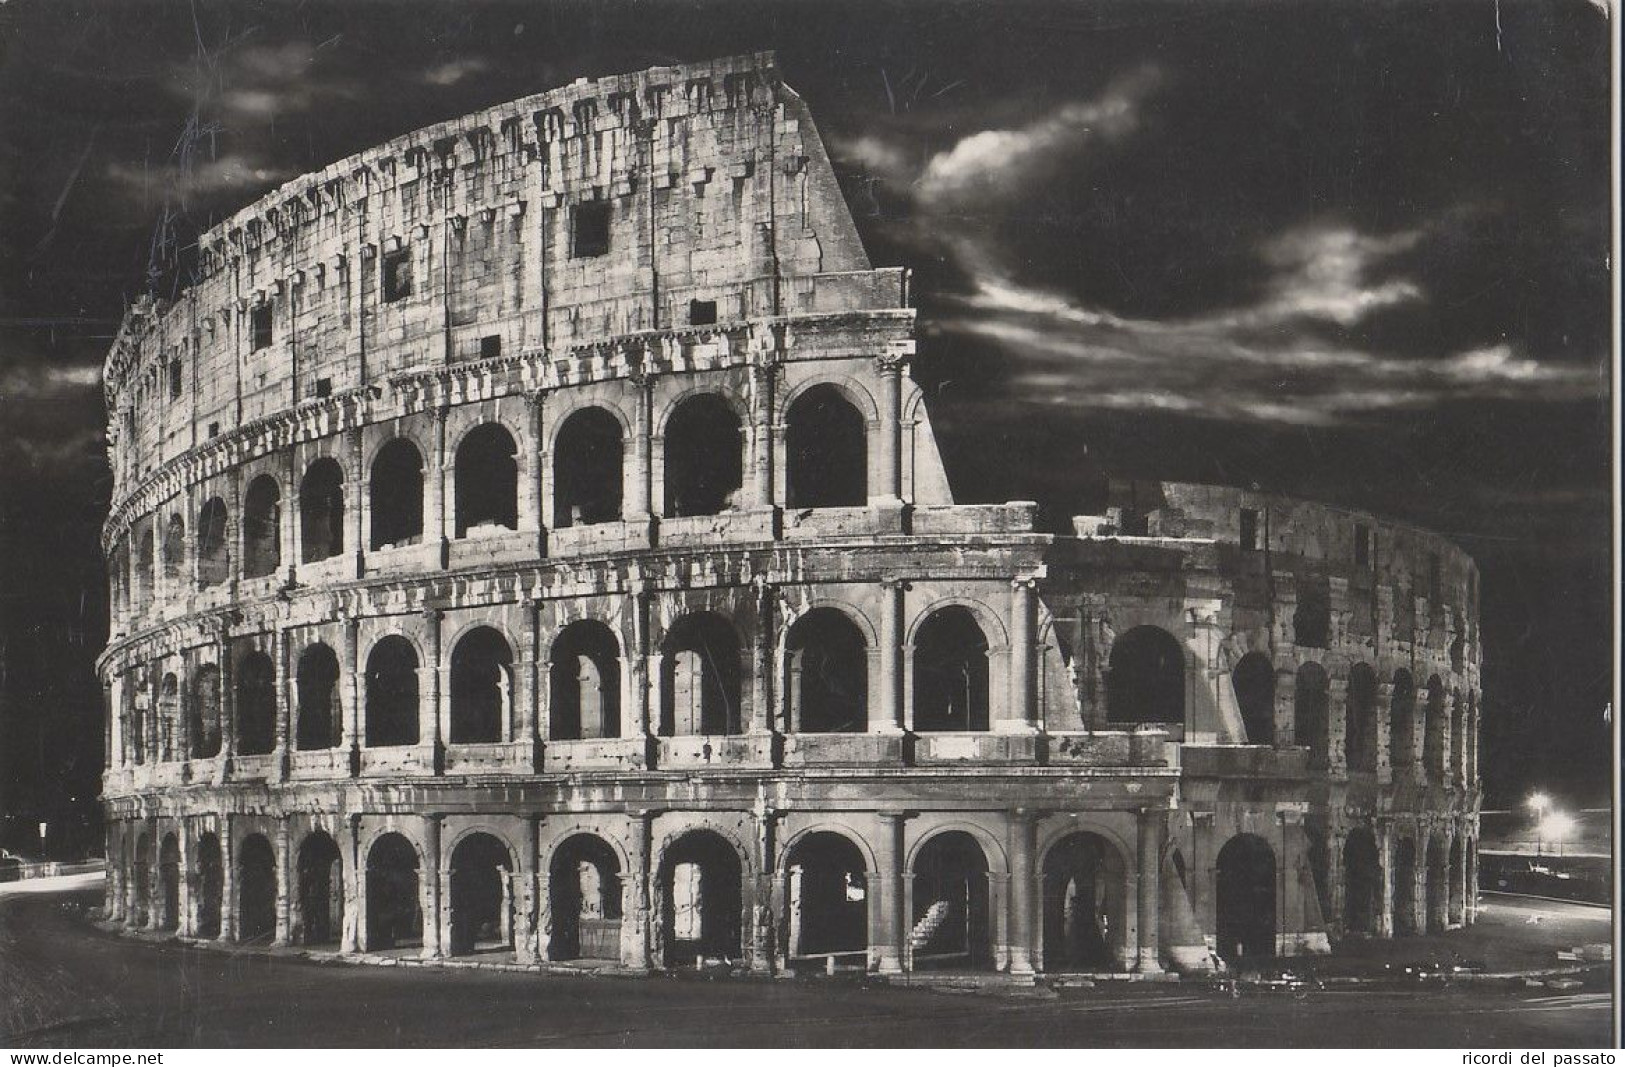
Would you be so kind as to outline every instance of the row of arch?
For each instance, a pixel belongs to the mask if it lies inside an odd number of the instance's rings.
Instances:
[[[187,873],[176,833],[163,835],[155,858],[150,834],[138,835],[124,871],[125,922],[162,931],[182,930],[183,881],[194,913],[187,934],[252,942],[280,937],[304,945],[455,956],[513,952],[526,934],[525,889],[516,852],[503,838],[481,830],[468,831],[451,846],[443,903],[423,890],[433,873],[418,845],[399,831],[382,831],[357,852],[362,876],[352,884],[344,851],[325,830],[315,829],[294,846],[289,885],[280,886],[274,845],[265,834],[249,833],[236,844],[229,895],[218,836],[200,835]],[[743,960],[752,919],[746,907],[747,868],[738,844],[710,829],[687,829],[668,842],[653,863],[649,940],[658,966]],[[869,960],[875,921],[870,896],[876,873],[867,845],[840,830],[814,829],[791,842],[781,865],[777,956],[791,969],[823,970],[829,959]],[[1114,970],[1131,958],[1126,931],[1132,891],[1129,869],[1117,846],[1101,834],[1080,830],[1062,834],[1045,849],[1035,869],[1042,963],[1049,971]],[[944,828],[923,839],[910,857],[908,928],[900,933],[906,969],[991,969],[997,965],[992,892],[1003,857],[990,857],[975,833]],[[537,913],[542,959],[625,961],[627,940],[645,936],[626,921],[637,912],[638,886],[619,847],[590,831],[576,831],[557,843],[546,860],[545,906]],[[1245,832],[1230,839],[1218,853],[1215,875],[1217,938],[1221,954],[1232,962],[1274,955],[1277,949],[1277,859],[1269,842]],[[347,908],[360,909],[347,935]],[[446,910],[443,918],[424,909],[437,903]],[[288,919],[278,929],[283,895]]]
[[[786,505],[797,508],[864,506],[868,499],[867,420],[843,387],[823,382],[801,391],[786,409]],[[736,505],[746,468],[744,422],[734,403],[721,392],[690,394],[672,407],[663,425],[665,508],[666,517],[717,514]],[[563,528],[621,520],[630,434],[621,417],[608,407],[592,406],[573,411],[558,427],[551,448],[554,527]],[[480,527],[519,528],[519,446],[508,426],[490,421],[471,428],[455,445],[451,497],[454,536],[461,538]],[[426,467],[423,453],[411,439],[402,435],[386,441],[372,458],[367,485],[371,549],[418,542],[425,536]],[[345,472],[337,459],[314,459],[300,478],[297,495],[300,562],[314,563],[342,554],[356,502],[346,500]],[[273,575],[284,563],[281,513],[284,491],[276,476],[265,472],[249,480],[242,497],[241,578]],[[127,561],[131,599],[143,604],[153,595],[156,552],[167,582],[185,583],[187,541],[184,517],[172,513],[162,529],[134,537],[135,559]],[[202,504],[194,519],[196,582],[202,588],[226,582],[231,576],[229,509],[225,498],[213,495]]]
[[[1357,826],[1345,835],[1340,853],[1341,903],[1331,893],[1333,878],[1328,845],[1323,835],[1310,835],[1311,865],[1324,914],[1338,925],[1345,936],[1378,936],[1388,931],[1401,936],[1437,933],[1466,922],[1476,888],[1477,842],[1465,834],[1396,835],[1387,854],[1371,829]]]

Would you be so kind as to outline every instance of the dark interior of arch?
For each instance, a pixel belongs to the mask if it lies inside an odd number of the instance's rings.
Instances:
[[[366,868],[367,948],[372,951],[421,946],[423,935],[423,915],[419,896],[417,855],[411,844],[399,834],[389,833],[380,837],[368,851]]]
[[[209,664],[197,668],[191,683],[191,693],[189,730],[192,748],[191,755],[195,758],[209,758],[218,754],[221,747],[221,732],[220,675],[217,666]]]
[[[1184,654],[1177,638],[1157,627],[1140,625],[1118,636],[1112,643],[1107,674],[1107,718],[1112,724],[1185,723]]]
[[[307,470],[300,487],[301,561],[307,563],[320,561],[339,555],[344,549],[345,510],[342,467],[335,460],[324,457],[313,462]]]
[[[609,628],[597,620],[578,620],[565,627],[553,644],[549,672],[550,696],[550,736],[556,740],[575,740],[619,737],[620,733],[620,672],[618,643]]]
[[[1414,682],[1409,672],[1401,669],[1394,674],[1390,702],[1390,757],[1395,773],[1407,775],[1412,774],[1415,748],[1416,711]]]
[[[243,755],[262,755],[271,753],[275,743],[276,700],[274,667],[269,656],[257,650],[245,654],[237,666],[236,685],[236,751]]]
[[[549,889],[553,923],[549,949],[550,959],[561,961],[585,959],[619,960],[622,919],[622,886],[619,862],[612,848],[602,840],[582,833],[571,838],[559,847],[551,863]]]
[[[220,935],[223,894],[223,867],[219,839],[214,833],[204,833],[199,837],[196,852],[196,864],[198,875],[197,933],[200,938],[211,939]]]
[[[1323,575],[1302,578],[1297,585],[1297,599],[1293,616],[1293,639],[1295,644],[1303,647],[1328,648],[1330,637],[1330,595],[1329,582]]]
[[[1268,657],[1259,652],[1252,652],[1242,657],[1232,672],[1232,683],[1243,722],[1247,743],[1262,745],[1274,744],[1274,732],[1275,671]]]
[[[330,944],[338,941],[342,929],[344,904],[342,859],[337,845],[327,833],[315,830],[302,844],[298,856],[298,892],[300,923],[299,939],[302,943],[312,945]]]
[[[661,735],[668,736],[737,734],[743,729],[740,701],[740,650],[737,635],[729,623],[710,612],[699,612],[680,619],[673,627],[665,643],[662,670]]]
[[[158,713],[159,749],[161,760],[171,760],[178,757],[177,745],[183,728],[179,681],[173,673],[168,673],[161,680]]]
[[[1364,828],[1356,828],[1349,833],[1344,847],[1343,866],[1345,879],[1344,920],[1345,933],[1372,935],[1377,934],[1377,918],[1381,909],[1381,869],[1377,845],[1370,831]]]
[[[512,947],[512,916],[507,877],[512,864],[508,849],[500,840],[486,833],[473,833],[458,843],[451,856],[450,892],[451,924],[449,949],[452,955]]]
[[[181,860],[178,840],[172,832],[164,836],[159,851],[159,890],[156,902],[159,909],[159,930],[174,931],[179,926],[180,908]]]
[[[1109,938],[1108,880],[1112,875],[1108,868],[1109,847],[1098,835],[1086,832],[1070,834],[1051,848],[1044,861],[1042,930],[1045,970],[1112,968],[1115,962]]]
[[[1400,838],[1395,849],[1394,874],[1394,921],[1395,933],[1399,935],[1412,935],[1420,932],[1414,892],[1417,867],[1416,843],[1410,838]]]
[[[947,831],[932,838],[922,846],[914,864],[913,936],[918,944],[913,956],[916,969],[984,969],[993,965],[987,859],[975,839],[963,831]]]
[[[624,444],[621,423],[603,408],[592,407],[574,412],[564,422],[554,443],[554,525],[559,528],[618,520],[622,516]]]
[[[458,447],[455,459],[455,536],[462,537],[472,528],[483,524],[517,529],[517,447],[512,436],[505,427],[495,423],[486,423],[469,432]]]
[[[852,621],[835,609],[819,607],[797,619],[788,635],[790,695],[794,701],[794,728],[805,733],[853,733],[867,730],[867,646],[863,635]]]
[[[1426,776],[1431,781],[1439,781],[1443,777],[1445,730],[1447,725],[1444,704],[1444,688],[1438,675],[1428,677],[1427,694],[1424,710],[1424,747],[1423,760]]]
[[[867,502],[867,464],[866,427],[862,414],[832,385],[813,386],[794,401],[786,414],[786,498],[789,507],[799,508],[862,506]]]
[[[415,542],[423,536],[424,477],[422,456],[410,441],[398,438],[391,441],[381,449],[372,467],[370,492],[371,528],[370,548],[378,549],[391,545]]]
[[[227,512],[225,503],[221,498],[215,497],[208,500],[200,510],[197,527],[198,549],[198,579],[201,586],[206,587],[222,583],[229,578],[229,550],[227,542]]]
[[[365,743],[369,746],[415,745],[419,741],[417,655],[410,642],[395,634],[379,640],[369,655],[366,670]]]
[[[790,947],[793,961],[798,956],[814,970],[823,970],[825,953],[862,953],[867,947],[868,891],[864,856],[854,843],[836,832],[815,832],[798,841],[788,856],[792,910],[799,915],[799,941]]]
[[[281,563],[280,526],[280,489],[275,479],[267,475],[261,475],[250,482],[244,496],[243,519],[244,548],[243,567],[244,578],[262,577],[274,573]]]
[[[510,696],[513,656],[511,648],[502,634],[490,627],[479,627],[470,631],[457,642],[451,657],[450,686],[451,707],[450,740],[454,743],[494,743],[502,740],[503,713]]]
[[[949,606],[936,611],[921,624],[914,639],[914,686],[913,701],[914,729],[920,732],[943,731],[983,731],[989,728],[989,672],[987,639],[972,613],[961,606]]]
[[[683,400],[671,415],[666,426],[664,445],[665,475],[665,510],[668,517],[718,514],[734,505],[743,481],[743,436],[739,419],[727,402],[715,394],[702,394]]]
[[[171,515],[166,525],[163,548],[163,565],[166,579],[172,582],[182,579],[185,554],[185,544],[184,521],[179,515]]]
[[[296,668],[297,714],[296,747],[301,750],[317,750],[337,747],[341,739],[341,700],[338,688],[340,672],[337,656],[327,644],[317,642],[302,650]]]
[[[698,959],[741,959],[742,874],[739,858],[732,846],[720,836],[708,831],[694,831],[683,835],[667,849],[660,868],[661,912],[666,967],[690,966]]]
[[[1364,664],[1357,664],[1350,672],[1347,690],[1347,716],[1345,722],[1345,744],[1348,767],[1351,771],[1374,773],[1378,767],[1377,700],[1376,678],[1370,667]]]
[[[267,941],[274,936],[276,928],[276,879],[274,851],[268,840],[260,834],[249,834],[238,846],[237,878],[238,916],[237,937],[242,942]]]
[[[1239,834],[1229,840],[1218,854],[1216,869],[1216,932],[1219,954],[1230,962],[1274,956],[1276,949],[1276,863],[1273,850],[1265,840],[1252,834]]]
[[[154,533],[151,527],[144,525],[137,528],[133,534],[136,547],[136,559],[133,571],[133,585],[132,596],[137,607],[144,606],[151,601],[154,591],[155,567]]]

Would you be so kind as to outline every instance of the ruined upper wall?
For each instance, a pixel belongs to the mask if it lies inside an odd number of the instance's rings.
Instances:
[[[623,335],[764,317],[903,306],[902,272],[871,270],[815,127],[802,100],[782,83],[770,54],[590,79],[413,132],[285,184],[201,236],[196,283],[172,304],[145,299],[129,309],[104,368],[114,472],[121,490],[186,450],[275,412],[423,368],[523,352],[547,354]]]

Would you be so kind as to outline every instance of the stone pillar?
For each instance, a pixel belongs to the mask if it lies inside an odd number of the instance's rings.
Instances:
[[[234,687],[234,667],[228,626],[222,625],[217,642],[219,695],[218,707],[220,735],[221,739],[217,767],[216,780],[221,782],[229,771],[230,763],[236,749],[236,713]]]
[[[297,866],[294,859],[290,816],[284,815],[278,819],[276,835],[276,901],[274,945],[289,945],[293,939],[293,909],[296,892],[295,886]]]
[[[289,773],[290,754],[293,748],[296,697],[293,692],[294,684],[290,644],[286,628],[278,624],[272,636],[272,655],[274,675],[275,716],[272,761],[269,777],[274,781],[286,781]]]
[[[1143,808],[1137,814],[1137,948],[1135,970],[1142,974],[1158,974],[1162,972],[1159,956],[1160,861],[1167,814],[1161,809]]]
[[[772,973],[774,963],[777,920],[773,890],[773,873],[776,868],[776,828],[777,812],[770,808],[761,808],[756,812],[753,869],[744,873],[748,881],[750,922],[747,965],[750,971],[761,974]]]
[[[183,820],[177,831],[177,840],[179,851],[179,869],[177,873],[178,896],[177,936],[184,938],[195,938],[197,934],[200,881],[196,867],[195,836],[188,821]]]
[[[550,658],[542,643],[542,601],[530,601],[525,614],[530,628],[529,640],[530,660],[528,665],[529,691],[520,740],[524,743],[532,773],[541,773],[543,769],[545,742],[549,735],[549,723],[551,689],[548,664]],[[629,703],[623,696],[623,708]]]
[[[898,504],[903,500],[901,423],[901,380],[904,369],[914,349],[914,341],[889,343],[886,353],[875,360],[880,380],[880,438],[878,444],[878,461],[875,466],[877,481],[871,493],[871,502]]]
[[[753,481],[751,503],[755,508],[771,508],[774,503],[774,489],[772,445],[775,365],[758,363],[751,367],[752,392],[750,410]],[[770,349],[756,354],[770,361],[777,354]]]
[[[881,812],[882,831],[876,858],[881,868],[868,883],[875,899],[870,909],[870,953],[880,974],[898,974],[904,971],[908,957],[907,942],[909,927],[905,888],[906,862],[904,839],[907,815],[900,812]]]
[[[525,836],[521,846],[518,870],[509,877],[510,897],[514,904],[513,941],[516,963],[532,966],[545,958],[538,951],[538,920],[541,914],[540,902],[548,889],[545,874],[539,870],[539,847],[540,817],[532,817],[525,820]]]
[[[1348,833],[1347,828],[1340,825],[1331,825],[1326,830],[1326,870],[1325,905],[1327,913],[1321,916],[1329,933],[1340,937],[1348,932],[1345,927],[1347,889],[1344,856]]]
[[[1346,676],[1336,676],[1329,679],[1327,689],[1327,773],[1333,777],[1346,777],[1348,767],[1347,750],[1348,694],[1348,682]]]
[[[1280,669],[1276,671],[1274,698],[1274,713],[1275,747],[1279,748],[1295,746],[1296,742],[1295,717],[1296,675],[1294,671],[1289,669]]]
[[[369,480],[363,465],[363,448],[362,433],[358,427],[345,431],[348,472],[344,489],[346,512],[344,529],[345,553],[353,562],[355,578],[363,577],[365,573],[366,528],[370,519],[370,508],[367,500]]]
[[[442,932],[448,918],[442,914],[442,903],[445,898],[442,889],[441,834],[442,816],[437,813],[423,815],[423,846],[425,863],[420,882],[421,909],[423,920],[421,957],[425,959],[438,959],[444,955]]]
[[[651,895],[653,874],[651,870],[653,813],[644,809],[633,814],[631,825],[633,847],[629,851],[629,866],[623,886],[622,962],[628,968],[647,971],[651,965],[650,951],[652,906]]]
[[[518,527],[523,530],[532,523],[537,532],[537,554],[543,557],[547,555],[546,536],[550,523],[545,503],[549,498],[549,466],[544,433],[543,408],[544,392],[526,392],[526,424],[532,445],[524,459],[526,467],[518,488]]]
[[[871,723],[871,732],[894,733],[903,731],[907,726],[909,718],[903,705],[902,640],[903,583],[896,578],[883,578],[879,587],[881,600],[879,644],[879,665],[880,683],[875,700],[876,713]]]
[[[1377,759],[1376,769],[1378,784],[1389,784],[1393,779],[1393,755],[1391,751],[1392,730],[1390,721],[1393,689],[1392,682],[1378,682],[1375,693],[1374,726],[1377,735],[1376,740]]]
[[[427,662],[420,671],[420,713],[419,742],[425,746],[436,775],[440,774],[444,766],[444,742],[443,723],[445,719],[441,681],[443,674],[441,640],[441,632],[444,612],[437,609],[427,609],[423,613]]]
[[[1394,837],[1391,826],[1380,822],[1374,829],[1379,866],[1379,896],[1376,920],[1376,935],[1382,938],[1392,938],[1395,932]]]
[[[1447,690],[1441,703],[1440,722],[1440,742],[1438,748],[1439,765],[1437,769],[1438,780],[1442,785],[1451,786],[1456,780],[1453,763],[1454,745],[1454,723],[1458,698],[1455,693]]]
[[[238,924],[238,906],[236,880],[236,851],[230,816],[226,815],[221,818],[218,834],[222,878],[219,941],[231,942],[236,940]]]
[[[749,722],[742,724],[747,733],[760,734],[772,732],[774,725],[772,713],[773,689],[773,636],[775,624],[775,592],[763,578],[755,582],[755,626],[752,637],[749,669],[751,702]]]
[[[424,527],[424,541],[426,545],[436,546],[438,566],[444,569],[449,565],[448,509],[446,502],[446,473],[447,469],[446,438],[447,410],[439,406],[432,412],[432,450],[426,482],[427,503]]]
[[[1037,905],[1035,901],[1038,885],[1035,860],[1036,813],[1018,809],[1010,814],[1008,823],[1011,866],[1009,913],[1009,973],[1021,975],[1034,973],[1038,941]]]
[[[1469,837],[1464,845],[1466,868],[1466,909],[1465,917],[1467,924],[1476,923],[1479,910],[1479,863],[1477,842],[1475,838]]]
[[[365,860],[360,851],[360,815],[352,815],[346,819],[344,833],[339,844],[344,856],[344,907],[340,937],[340,953],[351,954],[361,950],[365,896]]]
[[[1019,576],[1011,582],[1009,683],[1008,701],[1003,713],[992,725],[995,733],[1028,733],[1038,730],[1034,659],[1035,577]]]
[[[348,754],[349,772],[353,777],[360,772],[360,749],[364,740],[363,725],[363,702],[365,689],[363,683],[363,668],[359,658],[359,620],[352,617],[345,620],[343,626],[343,686],[342,729],[341,746]]]
[[[640,376],[634,375],[632,380],[638,388],[638,406],[632,438],[632,453],[626,476],[626,519],[630,522],[649,523],[655,506],[652,489],[653,461],[652,454],[654,393],[655,373],[645,372]]]

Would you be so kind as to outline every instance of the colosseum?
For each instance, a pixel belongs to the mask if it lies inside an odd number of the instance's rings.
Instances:
[[[313,947],[361,959],[474,957],[534,969],[1086,973],[1202,972],[1473,921],[1477,862],[1478,588],[1473,561],[1442,537],[1364,513],[1234,488],[1134,481],[1060,532],[1039,530],[1033,502],[955,503],[918,384],[908,271],[870,265],[809,111],[765,54],[584,81],[417,131],[292,181],[202,235],[191,288],[129,307],[104,369],[114,501],[103,533],[113,602],[110,644],[97,665],[106,691],[107,920],[156,935]]]

